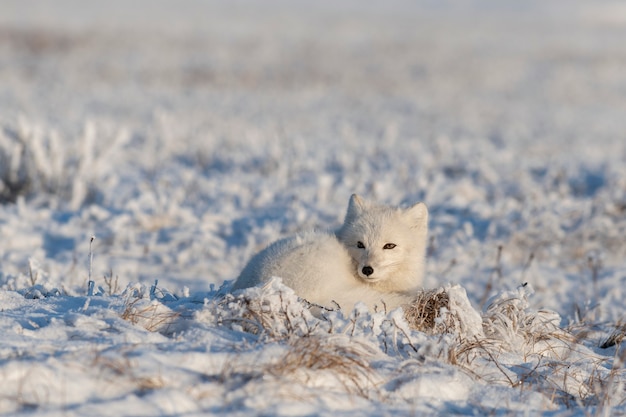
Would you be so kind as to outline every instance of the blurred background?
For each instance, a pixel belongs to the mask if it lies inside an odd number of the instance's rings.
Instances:
[[[84,290],[89,237],[96,234],[94,269],[95,276],[118,275],[122,283],[159,281],[175,292],[185,287],[197,290],[235,278],[249,257],[274,239],[303,229],[335,227],[342,219],[349,196],[354,192],[389,205],[426,201],[432,214],[428,286],[450,281],[465,284],[474,301],[481,302],[487,285],[513,286],[530,279],[549,306],[572,311],[572,304],[594,298],[622,296],[611,289],[623,285],[626,221],[626,6],[619,1],[391,1],[387,2],[275,1],[109,1],[105,2],[4,0],[0,5],[0,283],[8,288],[28,285],[33,268],[40,272],[41,282],[75,293]],[[579,300],[555,299],[554,292],[581,285],[586,289]],[[599,274],[607,279],[598,287]]]

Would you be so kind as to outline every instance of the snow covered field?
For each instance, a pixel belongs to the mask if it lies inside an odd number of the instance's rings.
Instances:
[[[157,0],[96,2],[3,0],[0,7],[0,414],[84,416],[225,415],[526,415],[577,416],[626,414],[626,351],[621,343],[626,327],[626,8],[618,1],[495,2],[453,1],[330,2]],[[430,207],[430,240],[426,282],[430,322],[420,327],[399,312],[333,311],[318,320],[279,281],[232,296],[223,293],[252,255],[278,237],[313,228],[335,228],[342,220],[352,192],[385,204],[406,205],[422,200]]]

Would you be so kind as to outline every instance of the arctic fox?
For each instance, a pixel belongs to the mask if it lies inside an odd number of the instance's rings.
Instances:
[[[313,304],[330,309],[337,304],[343,308],[352,309],[357,302],[364,302],[368,307],[383,306],[394,308],[411,301],[414,294],[422,285],[428,225],[428,210],[422,202],[405,209],[377,205],[366,201],[354,194],[350,199],[344,223],[335,233],[321,232],[309,232],[280,240],[272,244],[251,259],[233,285],[233,291],[266,282],[273,277],[281,277],[284,284],[292,288],[298,296]]]

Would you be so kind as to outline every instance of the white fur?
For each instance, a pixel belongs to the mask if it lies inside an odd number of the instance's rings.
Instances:
[[[412,294],[421,287],[422,282],[428,225],[428,210],[422,202],[406,209],[381,206],[366,202],[354,194],[350,200],[344,223],[336,233],[311,232],[280,240],[269,246],[251,259],[234,284],[233,291],[266,282],[273,276],[279,277],[301,297],[312,303],[331,308],[337,303],[344,308],[351,308],[360,301],[371,307],[384,304],[390,309],[410,301]]]

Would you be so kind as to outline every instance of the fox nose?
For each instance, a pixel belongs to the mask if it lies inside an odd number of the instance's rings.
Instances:
[[[374,270],[371,266],[364,266],[362,269],[362,273],[368,277],[373,274]]]

